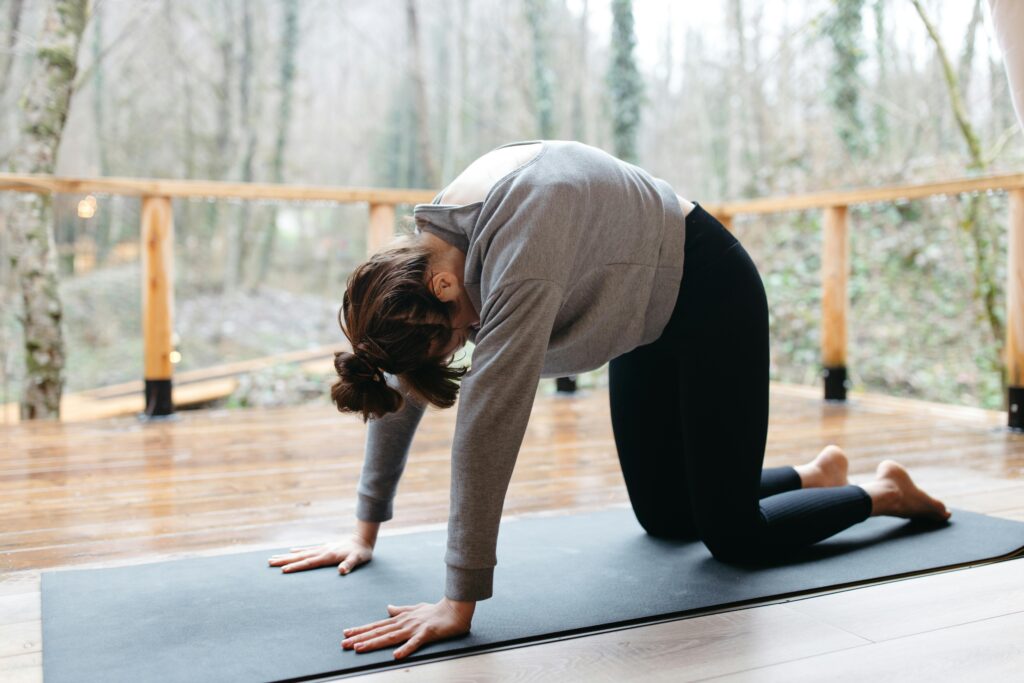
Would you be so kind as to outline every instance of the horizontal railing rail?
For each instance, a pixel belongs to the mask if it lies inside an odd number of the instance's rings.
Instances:
[[[143,275],[143,329],[145,369],[146,415],[155,416],[173,413],[172,394],[173,227],[172,198],[186,198],[288,201],[319,201],[368,204],[369,214],[368,253],[378,250],[394,235],[396,205],[431,202],[437,192],[430,190],[334,187],[212,181],[117,178],[82,178],[0,173],[0,191],[82,195],[95,194],[139,196],[142,202],[141,237]],[[1006,365],[1008,427],[1017,430],[1024,429],[1024,172],[972,177],[929,183],[842,190],[706,204],[706,208],[731,230],[736,216],[819,210],[823,211],[821,350],[824,399],[845,401],[847,388],[847,341],[849,250],[849,211],[851,205],[906,201],[946,195],[997,191],[1009,194],[1005,359]]]

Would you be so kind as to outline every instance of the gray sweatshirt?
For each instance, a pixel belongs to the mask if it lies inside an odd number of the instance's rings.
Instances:
[[[497,181],[482,201],[460,206],[434,203],[413,207],[418,229],[429,231],[466,253],[464,286],[481,319],[469,371],[461,382],[451,460],[451,483],[445,596],[455,600],[481,600],[491,597],[498,531],[504,500],[541,377],[565,376],[595,369],[617,356],[657,339],[668,321],[676,301],[682,275],[685,219],[676,194],[668,183],[599,149],[578,142],[545,140],[536,156]],[[392,503],[424,406],[409,399],[402,410],[369,422],[364,464],[358,486],[357,519],[381,522],[392,518]],[[400,382],[389,376],[388,383],[401,390]]]

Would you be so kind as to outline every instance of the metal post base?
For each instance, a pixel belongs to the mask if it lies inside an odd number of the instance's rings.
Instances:
[[[848,387],[847,370],[845,366],[823,367],[822,375],[824,382],[824,396],[825,400],[829,400],[846,401],[846,392]]]
[[[574,375],[571,377],[560,377],[556,379],[556,391],[559,393],[575,393],[577,389],[576,379]]]
[[[1007,410],[1008,416],[1008,427],[1013,430],[1024,431],[1024,387],[1016,386],[1010,386],[1008,389],[1008,406]]]
[[[146,379],[145,384],[145,417],[156,417],[170,415],[174,413],[174,407],[172,399],[172,383],[170,379],[156,380],[152,380]]]

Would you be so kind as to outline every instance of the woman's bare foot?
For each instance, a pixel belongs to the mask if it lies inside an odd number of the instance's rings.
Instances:
[[[877,467],[875,480],[861,486],[872,496],[872,516],[885,515],[907,518],[917,518],[941,521],[948,519],[951,515],[942,502],[930,496],[915,485],[906,469],[897,462],[890,460],[883,460]]]
[[[833,444],[828,444],[814,460],[805,465],[796,466],[795,468],[801,478],[802,488],[831,487],[848,485],[848,461],[847,457],[841,448]]]

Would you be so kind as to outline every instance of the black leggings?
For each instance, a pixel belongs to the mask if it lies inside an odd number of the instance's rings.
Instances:
[[[794,467],[763,468],[769,409],[769,323],[766,293],[755,265],[739,241],[699,205],[687,216],[683,276],[675,309],[660,338],[611,360],[609,368],[611,416],[616,446],[629,497],[639,523],[652,536],[701,540],[717,560],[754,563],[820,541],[871,516],[871,497],[859,486],[801,489],[801,480]]]

